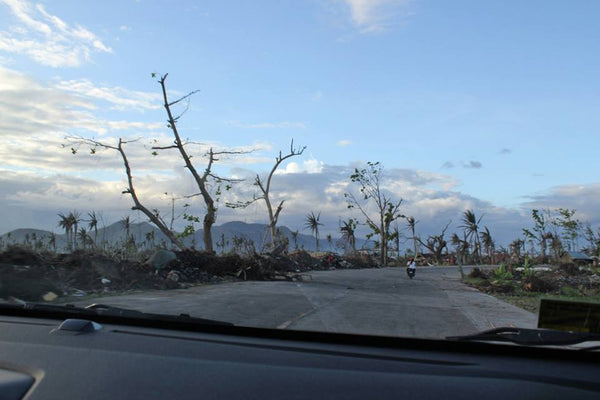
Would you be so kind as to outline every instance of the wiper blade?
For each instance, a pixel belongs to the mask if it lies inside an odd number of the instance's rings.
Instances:
[[[234,324],[224,321],[192,317],[186,313],[182,313],[178,315],[174,315],[142,312],[138,310],[122,308],[101,304],[96,304],[94,303],[84,308],[87,310],[93,310],[96,314],[100,315],[121,316],[126,317],[150,319],[166,321],[184,321],[207,325],[206,324],[216,325],[233,326]]]
[[[147,313],[132,309],[120,308],[102,304],[93,304],[81,309],[71,304],[63,305],[54,305],[34,303],[26,303],[24,304],[0,304],[0,314],[9,315],[31,316],[32,313],[42,317],[46,314],[66,318],[77,317],[81,318],[98,316],[103,317],[111,317],[124,318],[136,320],[153,321],[167,323],[171,322],[176,323],[183,323],[193,325],[210,325],[235,326],[231,323],[217,320],[191,317],[189,314],[171,315],[167,314]]]
[[[506,327],[501,327],[471,335],[446,337],[447,340],[470,341],[496,341],[509,342],[522,345],[569,345],[592,341],[600,341],[600,334],[554,330],[548,329],[533,329]]]

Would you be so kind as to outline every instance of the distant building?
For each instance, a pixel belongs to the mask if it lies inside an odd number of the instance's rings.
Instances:
[[[585,264],[594,262],[593,258],[586,255],[585,253],[572,251],[568,251],[563,253],[563,254],[560,258],[560,263],[566,263]]]

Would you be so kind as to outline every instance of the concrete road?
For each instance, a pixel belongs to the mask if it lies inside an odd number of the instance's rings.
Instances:
[[[535,315],[498,300],[460,283],[458,269],[454,267],[419,267],[413,280],[408,279],[404,268],[389,268],[358,270],[340,270],[311,272],[312,279],[301,282],[240,282],[201,286],[181,290],[159,291],[97,299],[93,302],[151,312],[175,314],[186,313],[196,317],[224,320],[240,325],[287,329],[310,330],[413,337],[441,338],[446,336],[472,333],[501,326],[535,327],[537,320]]]

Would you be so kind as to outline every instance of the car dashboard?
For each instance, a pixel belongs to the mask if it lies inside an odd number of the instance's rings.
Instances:
[[[157,399],[171,398],[236,399],[314,399],[327,398],[362,399],[368,398],[451,399],[600,399],[600,369],[597,352],[588,352],[497,344],[383,337],[222,326],[181,329],[124,323],[120,320],[99,317],[92,320],[75,320],[76,329],[63,319],[0,315],[0,399],[127,399],[134,398]]]

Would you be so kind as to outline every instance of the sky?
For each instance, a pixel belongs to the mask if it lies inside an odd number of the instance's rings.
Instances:
[[[252,152],[221,158],[214,167],[217,174],[246,179],[224,195],[221,202],[251,199],[257,190],[252,184],[255,174],[266,175],[280,151],[287,153],[293,138],[295,146],[307,146],[304,153],[283,163],[273,180],[272,199],[285,202],[279,223],[304,232],[305,216],[312,211],[321,214],[321,234],[338,236],[340,220],[361,216],[346,207],[344,193],[357,191],[348,178],[354,169],[374,160],[384,165],[384,191],[402,203],[402,213],[417,218],[417,233],[424,237],[438,233],[450,222],[449,231],[460,231],[462,212],[471,208],[502,246],[522,235],[521,229],[532,227],[531,209],[576,208],[576,218],[597,228],[600,223],[599,135],[600,123],[600,48],[599,1],[506,1],[502,2],[403,0],[166,1],[0,1],[0,234],[20,227],[58,231],[58,212],[99,212],[107,225],[129,214],[132,200],[122,192],[126,184],[123,165],[116,152],[108,150],[92,154],[82,145],[74,155],[68,137],[79,136],[115,146],[119,139],[130,140],[126,147],[142,202],[170,219],[172,200],[198,192],[176,153],[166,150],[153,157],[151,146],[172,144],[157,78],[168,73],[166,82],[170,100],[199,90],[178,108],[180,134],[188,140],[199,170],[205,169],[207,148]],[[243,211],[219,207],[217,224],[233,220],[267,222],[265,205],[257,202]],[[201,216],[204,207],[195,197],[188,210]],[[176,200],[176,226],[181,226],[183,200]],[[137,211],[130,216],[139,223],[147,219]]]

